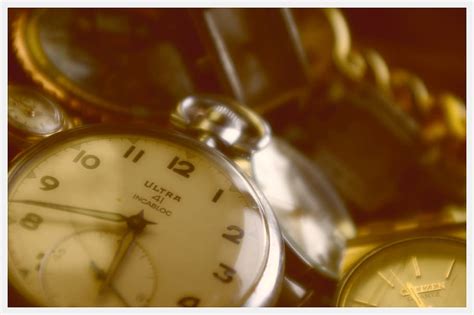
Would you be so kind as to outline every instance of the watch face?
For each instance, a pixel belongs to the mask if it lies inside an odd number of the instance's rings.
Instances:
[[[93,132],[86,128],[48,138],[45,145],[36,146],[11,172],[9,179],[8,241],[9,247],[9,278],[18,291],[38,305],[47,306],[231,306],[244,305],[253,294],[268,264],[269,246],[269,230],[261,204],[250,184],[223,158],[181,136],[138,132]],[[265,285],[277,282],[275,277]]]
[[[342,282],[339,293],[337,304],[341,306],[368,307],[462,307],[466,306],[466,251],[465,242],[457,239],[437,237],[424,237],[409,239],[393,243],[378,249],[364,258],[361,262],[353,268]]]
[[[63,128],[64,122],[64,118],[62,111],[56,103],[41,93],[33,89],[24,87],[13,86],[9,86],[8,91],[8,123],[14,128],[22,132],[26,135],[37,136],[45,136],[53,133]]]
[[[123,9],[37,9],[22,15],[18,21],[14,39],[20,61],[29,71],[34,73],[33,78],[41,81],[42,85],[69,101],[76,109],[80,103],[80,110],[97,115],[111,114],[140,119],[166,117],[176,100],[192,92],[193,87],[181,52],[172,42],[160,35],[164,27],[155,21],[140,14],[130,14],[130,11]]]

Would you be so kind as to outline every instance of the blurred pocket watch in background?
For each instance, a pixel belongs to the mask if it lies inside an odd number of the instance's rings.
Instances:
[[[296,29],[286,27],[293,24],[289,10],[204,9],[187,10],[181,9],[142,10],[124,9],[34,9],[19,13],[13,26],[13,45],[19,60],[33,80],[87,118],[96,120],[129,119],[140,121],[165,120],[175,102],[192,92],[221,92],[234,94],[238,100],[262,109],[274,107],[302,93],[306,85],[307,68],[304,63],[303,52],[296,39]],[[270,30],[278,32],[281,47],[288,47],[284,50],[274,49],[271,43],[261,40]],[[288,75],[294,78],[288,82]]]
[[[184,21],[178,18],[174,19],[176,12],[171,10],[169,15],[156,10],[150,16],[125,9],[35,9],[21,12],[13,26],[13,45],[20,62],[37,83],[63,101],[66,105],[87,117],[101,120],[122,119],[144,120],[165,118],[175,101],[194,91],[195,87],[187,63],[199,53],[188,35]]]
[[[58,103],[40,91],[31,87],[24,86],[10,85],[8,88],[8,132],[9,154],[14,155],[29,146],[51,135],[74,127],[80,125],[80,120],[71,118],[69,116]]]

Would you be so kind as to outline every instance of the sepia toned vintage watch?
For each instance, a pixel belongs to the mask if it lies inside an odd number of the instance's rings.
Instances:
[[[292,16],[288,9],[263,10],[214,8],[198,9],[160,9],[156,10],[122,9],[50,9],[28,9],[17,14],[12,25],[13,48],[23,68],[36,83],[82,115],[86,120],[103,121],[118,120],[153,121],[157,118],[166,121],[174,103],[186,95],[198,92],[219,93],[230,95],[261,113],[291,101],[302,103],[307,93],[309,75]],[[267,31],[273,31],[278,38],[280,50],[268,41]],[[285,63],[277,62],[284,59]]]
[[[171,25],[167,28],[161,25],[167,25],[168,21],[155,20],[164,14],[152,15],[132,14],[133,10],[119,9],[52,8],[25,10],[18,14],[13,24],[12,39],[15,52],[21,65],[36,83],[86,119],[94,121],[129,120],[139,121],[156,120],[166,121],[177,100],[193,92],[195,88],[183,54],[170,34],[178,36]]]
[[[26,86],[9,85],[8,90],[8,131],[9,149],[17,153],[23,150],[28,146],[40,141],[45,138],[51,135],[71,128],[80,124],[80,121],[76,118],[72,118],[64,111],[60,105],[42,92],[34,88]]]
[[[262,182],[260,163],[263,156],[268,163],[277,165],[286,159],[308,172],[313,169],[298,160],[298,155],[275,154],[273,149],[254,160],[250,158],[270,143],[270,128],[256,114],[229,99],[213,96],[189,96],[179,103],[172,120],[176,126],[209,147],[179,135],[136,127],[122,128],[104,125],[84,127],[61,133],[47,139],[26,152],[14,163],[10,172],[9,223],[9,242],[10,280],[18,291],[36,305],[79,306],[271,306],[279,299],[300,298],[290,288],[292,272],[283,270],[283,246],[276,219],[269,206],[277,206],[280,211],[300,212],[296,217],[279,214],[278,219],[285,229],[284,238],[303,270],[325,274],[335,279],[339,272],[345,241],[353,231],[352,223],[340,202],[324,181],[318,184],[319,175],[312,174],[300,183],[303,195],[306,189],[314,189],[314,200],[299,197],[293,201],[275,199],[275,192],[287,185],[286,177],[274,178],[274,185]],[[213,155],[221,156],[216,150],[224,152],[238,164],[242,178],[234,174],[235,170]],[[252,184],[239,183],[249,176],[241,173],[257,176],[264,195]],[[311,246],[314,232],[325,240],[316,249]],[[292,152],[280,141],[272,140],[282,152]],[[298,234],[300,224],[305,224],[313,233]],[[79,284],[74,288],[64,289],[71,280]],[[288,192],[279,195],[285,198],[293,196]],[[280,286],[285,287],[285,293],[280,296]],[[166,253],[166,260],[159,252]],[[265,200],[270,197],[270,205]]]
[[[335,302],[336,306],[353,307],[466,307],[466,227],[465,208],[453,205],[436,212],[404,219],[374,222],[360,226],[358,235],[349,241],[342,270],[343,278],[339,283]]]
[[[352,268],[341,282],[336,305],[347,307],[462,307],[466,307],[466,245],[464,240],[438,236],[427,236],[402,239],[377,248],[364,257]]]
[[[243,166],[250,155],[268,142],[268,130],[262,121],[242,107],[233,107],[212,99],[188,98],[180,102],[173,120],[189,135],[136,126],[94,125],[68,130],[49,137],[29,149],[14,161],[9,173],[9,209],[8,213],[9,279],[17,291],[34,305],[41,306],[263,306],[275,304],[282,283],[284,255],[278,224],[265,198],[246,173],[217,149],[221,149]]]

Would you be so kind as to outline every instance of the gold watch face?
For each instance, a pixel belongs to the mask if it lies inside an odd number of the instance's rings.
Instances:
[[[367,256],[352,269],[343,280],[340,286],[337,302],[337,306],[358,307],[466,307],[466,249],[465,242],[459,239],[439,237],[419,237],[396,242],[377,249]]]
[[[161,34],[166,28],[166,23],[160,24],[139,14],[132,14],[126,9],[76,9],[33,9],[23,14],[18,18],[13,35],[13,39],[17,54],[21,63],[43,87],[54,93],[68,104],[90,116],[107,117],[121,116],[140,120],[147,119],[167,118],[170,110],[177,100],[194,91],[181,51],[172,42]]]
[[[254,291],[266,267],[269,248],[267,223],[261,205],[249,183],[223,158],[181,136],[140,131],[113,131],[103,128],[81,128],[50,137],[32,150],[14,166],[9,175],[9,200],[8,219],[9,279],[18,291],[34,303],[41,306],[235,306],[245,304]]]
[[[63,113],[58,104],[53,101],[41,93],[31,88],[16,86],[9,86],[8,91],[8,122],[12,127],[28,136],[47,136],[64,128],[65,121]]]

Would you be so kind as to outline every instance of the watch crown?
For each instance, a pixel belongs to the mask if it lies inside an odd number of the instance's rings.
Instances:
[[[271,129],[264,119],[243,105],[230,98],[213,95],[191,95],[180,101],[171,116],[171,121],[177,128],[196,132],[200,140],[214,147],[219,144],[237,151],[248,154],[261,149],[268,145],[271,137]]]

